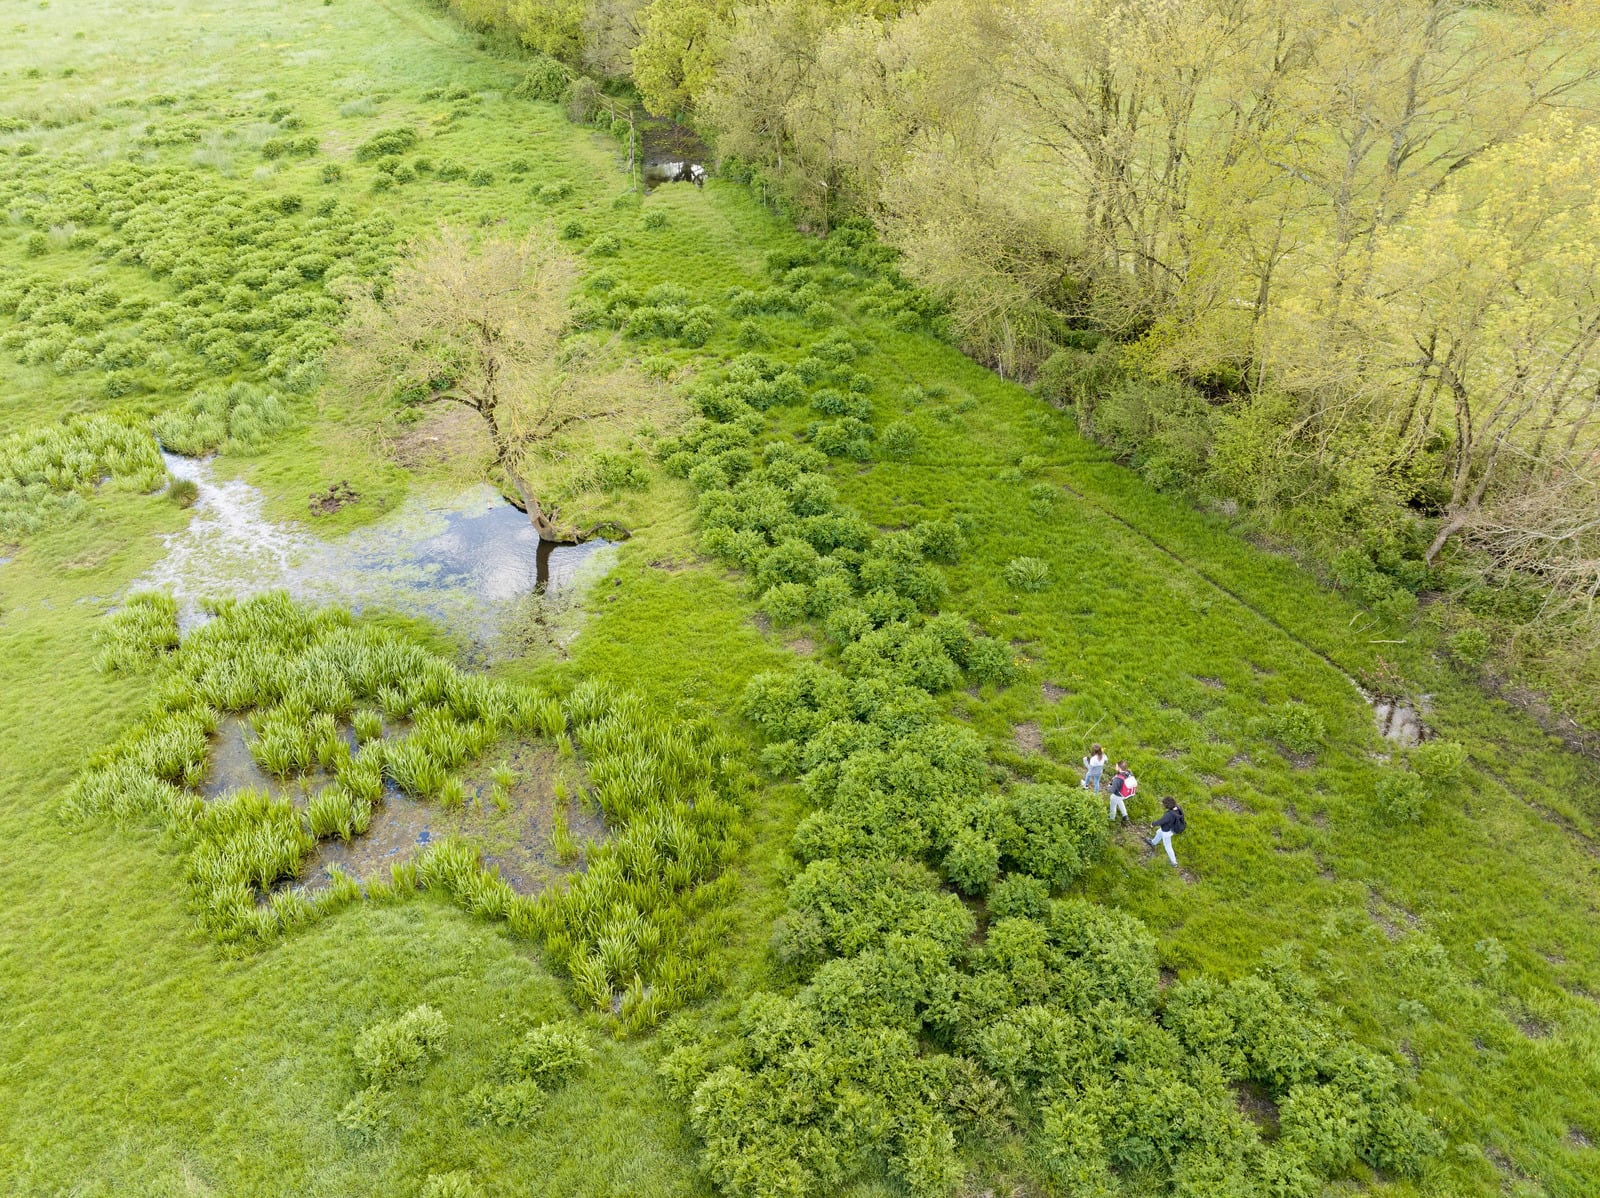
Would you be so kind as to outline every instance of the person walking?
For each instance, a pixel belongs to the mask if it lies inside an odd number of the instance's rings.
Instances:
[[[1171,864],[1176,868],[1177,864],[1172,842],[1174,835],[1183,833],[1186,829],[1186,821],[1182,808],[1170,797],[1162,797],[1163,814],[1156,825],[1156,832],[1149,842],[1153,846],[1159,845],[1164,848]]]
[[[1131,822],[1125,802],[1136,795],[1138,784],[1137,780],[1131,773],[1126,762],[1118,761],[1116,771],[1108,787],[1109,799],[1109,818],[1114,821],[1120,813],[1124,821]]]
[[[1092,746],[1090,755],[1082,760],[1086,771],[1082,784],[1083,789],[1092,790],[1095,794],[1099,795],[1102,775],[1108,758],[1101,745],[1097,743]]]

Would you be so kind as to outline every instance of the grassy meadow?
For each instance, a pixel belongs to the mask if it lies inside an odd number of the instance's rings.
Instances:
[[[706,1164],[704,1125],[657,1066],[684,1042],[735,1038],[741,1003],[762,990],[794,995],[805,983],[771,946],[803,862],[790,837],[819,804],[775,759],[743,699],[752,678],[854,660],[823,614],[779,605],[757,571],[703,537],[716,472],[671,468],[668,426],[630,430],[650,485],[581,499],[632,531],[611,572],[583,597],[578,637],[495,664],[492,685],[565,703],[544,741],[582,756],[596,794],[609,795],[600,714],[583,714],[584,683],[603,682],[638,728],[712,728],[727,793],[696,792],[728,859],[661,907],[662,934],[700,964],[676,1003],[643,1010],[673,978],[642,932],[621,948],[550,901],[469,900],[461,882],[422,883],[410,901],[347,901],[243,943],[218,939],[190,900],[191,812],[75,820],[64,815],[76,778],[162,710],[193,711],[207,683],[189,641],[161,672],[100,669],[96,643],[129,588],[191,517],[164,493],[161,463],[114,458],[100,424],[143,430],[202,394],[231,395],[215,428],[192,416],[174,425],[266,495],[268,515],[330,538],[394,509],[413,486],[480,481],[478,458],[397,453],[434,416],[327,383],[320,364],[337,337],[342,288],[373,285],[413,240],[446,224],[496,234],[555,227],[583,263],[575,332],[679,394],[717,386],[739,355],[759,353],[774,373],[848,341],[812,399],[739,414],[757,440],[829,448],[825,476],[870,539],[953,520],[967,549],[942,567],[951,611],[1006,660],[931,689],[928,718],[978,738],[991,788],[1076,782],[1091,740],[1131,762],[1141,782],[1134,820],[1056,891],[1130,914],[1149,928],[1163,986],[1296,960],[1332,1033],[1389,1060],[1440,1146],[1407,1176],[1352,1158],[1320,1171],[1318,1193],[1575,1196],[1600,1190],[1600,938],[1595,935],[1600,794],[1595,768],[1459,671],[1422,623],[1378,622],[1300,568],[1151,489],[1076,434],[1071,419],[964,358],[874,283],[870,256],[843,254],[820,311],[729,297],[772,288],[779,263],[812,250],[734,182],[631,193],[614,140],[515,92],[525,66],[416,0],[56,3],[0,12],[0,464],[21,480],[26,454],[78,436],[61,474],[0,490],[0,951],[0,1189],[17,1194],[409,1194],[688,1195],[759,1191]],[[1402,767],[1355,682],[1422,695],[1428,727],[1467,750],[1466,766],[1396,819],[1384,781]],[[1001,1132],[966,1147],[951,1193],[1076,1193],[1022,1131],[1037,1114],[1026,1094]],[[508,1055],[531,1028],[580,1027],[594,1058],[513,1118]],[[449,1029],[391,1081],[365,1063],[373,1032],[425,1004]],[[450,664],[466,660],[451,631],[379,612],[356,625]],[[916,1189],[903,1171],[872,1158],[828,1191],[883,1198]],[[1186,807],[1176,871],[1142,840],[1164,794]],[[1179,1193],[1166,1173],[1127,1166],[1103,1193]],[[476,757],[496,761],[528,730],[508,717]],[[666,333],[693,304],[713,309],[703,339]],[[598,798],[618,842],[648,818]],[[307,499],[341,483],[359,498],[323,515]],[[1303,745],[1285,723],[1298,703],[1317,717]],[[1276,1141],[1276,1114],[1252,1117],[1264,1142]],[[403,153],[363,150],[402,129]],[[983,898],[967,896],[979,932],[990,926]],[[368,1093],[382,1116],[347,1114]]]

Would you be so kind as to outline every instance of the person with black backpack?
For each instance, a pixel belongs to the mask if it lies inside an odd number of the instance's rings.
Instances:
[[[1186,829],[1186,821],[1182,808],[1170,797],[1162,797],[1163,814],[1155,826],[1156,832],[1149,842],[1152,846],[1161,845],[1173,866],[1178,866],[1171,841],[1174,835],[1183,833]]]

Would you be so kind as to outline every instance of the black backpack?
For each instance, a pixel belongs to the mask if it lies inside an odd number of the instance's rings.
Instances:
[[[1180,834],[1186,831],[1186,819],[1183,811],[1181,807],[1174,807],[1172,813],[1176,817],[1171,831],[1175,834]]]

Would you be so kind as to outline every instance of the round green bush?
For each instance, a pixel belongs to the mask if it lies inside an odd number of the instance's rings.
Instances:
[[[595,238],[588,247],[588,252],[592,255],[598,257],[608,257],[618,255],[622,247],[620,239],[614,234],[606,233]]]
[[[647,229],[655,230],[663,228],[667,222],[667,217],[665,212],[658,209],[653,209],[645,212],[641,220],[642,226]]]
[[[1034,919],[1043,917],[1049,909],[1049,888],[1047,882],[1026,874],[1009,874],[993,886],[988,895],[988,909],[992,919],[1019,917]]]
[[[1292,753],[1310,753],[1320,746],[1326,737],[1326,726],[1321,716],[1313,709],[1297,701],[1290,701],[1277,706],[1268,718],[1268,727],[1271,735]]]
[[[776,627],[785,627],[804,619],[809,605],[809,588],[802,582],[783,582],[772,587],[762,596],[761,606]]]
[[[574,240],[582,238],[586,233],[586,228],[582,221],[573,218],[562,225],[559,232],[561,238],[568,240]]]
[[[1423,818],[1427,789],[1426,783],[1417,774],[1397,769],[1392,769],[1385,772],[1377,784],[1376,797],[1378,815],[1384,822],[1420,824]]]
[[[1000,848],[994,842],[972,828],[966,828],[956,834],[943,862],[944,873],[958,890],[970,895],[984,893],[997,876],[999,871]]]
[[[1424,743],[1412,750],[1410,757],[1412,766],[1427,786],[1430,792],[1437,796],[1448,784],[1457,780],[1462,776],[1467,762],[1467,752],[1464,746],[1454,741],[1435,740]]]
[[[883,429],[880,439],[880,453],[884,458],[897,461],[909,461],[917,451],[921,441],[920,433],[915,424],[907,420],[896,420]]]

